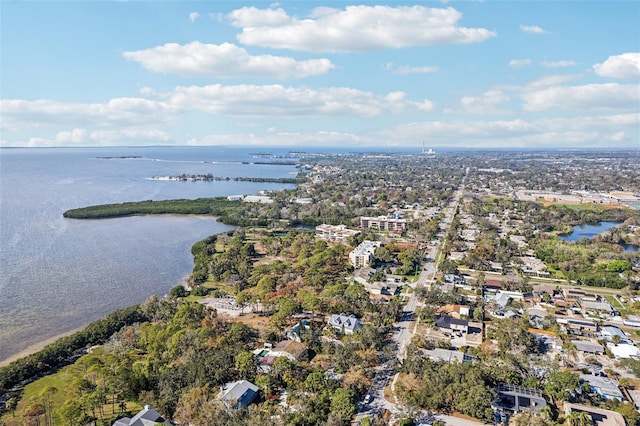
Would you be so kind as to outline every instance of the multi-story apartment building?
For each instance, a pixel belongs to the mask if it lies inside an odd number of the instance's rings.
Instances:
[[[364,229],[372,229],[388,231],[393,232],[403,232],[407,227],[407,223],[405,219],[390,218],[386,216],[379,216],[377,217],[361,217],[361,227]]]
[[[315,227],[315,233],[319,238],[328,240],[333,241],[344,242],[349,238],[359,234],[361,231],[348,229],[345,225],[335,225],[322,224]]]
[[[350,252],[349,256],[352,266],[357,269],[365,267],[370,264],[374,257],[375,249],[380,246],[381,243],[378,241],[374,241],[364,240],[360,245]]]

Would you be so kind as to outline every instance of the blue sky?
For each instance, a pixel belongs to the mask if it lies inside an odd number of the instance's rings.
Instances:
[[[511,148],[640,147],[640,3],[633,1],[476,1],[401,2],[285,1],[279,3],[231,1],[0,1],[1,35],[0,89],[1,146],[199,145],[374,146],[452,148]]]

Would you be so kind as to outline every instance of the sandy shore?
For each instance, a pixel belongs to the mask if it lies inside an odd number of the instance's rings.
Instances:
[[[50,338],[34,344],[26,348],[20,352],[4,360],[0,361],[0,367],[3,367],[16,360],[22,358],[39,351],[49,344],[50,344],[63,337],[68,336],[84,329],[84,327],[79,328]]]

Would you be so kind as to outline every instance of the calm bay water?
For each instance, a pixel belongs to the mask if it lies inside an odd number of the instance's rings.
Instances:
[[[291,177],[297,172],[294,166],[241,164],[252,160],[248,149],[212,147],[156,147],[150,148],[6,149],[0,150],[0,362],[36,343],[83,326],[116,309],[140,302],[152,294],[163,295],[189,275],[193,266],[190,246],[204,237],[231,229],[212,218],[177,216],[149,216],[87,221],[62,218],[62,213],[68,209],[90,205],[128,201],[208,197],[238,194],[255,194],[262,190],[277,190],[291,185],[228,181],[206,182],[184,182],[149,180],[150,177],[185,173],[235,177]],[[96,157],[121,157],[126,156],[143,158],[100,159]]]

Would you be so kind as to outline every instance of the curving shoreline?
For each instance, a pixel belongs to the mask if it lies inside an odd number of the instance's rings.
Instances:
[[[45,348],[48,345],[54,343],[60,339],[71,335],[80,331],[86,327],[80,327],[57,335],[35,343],[25,348],[19,352],[8,357],[0,361],[0,368],[7,366],[13,362],[38,352]]]

